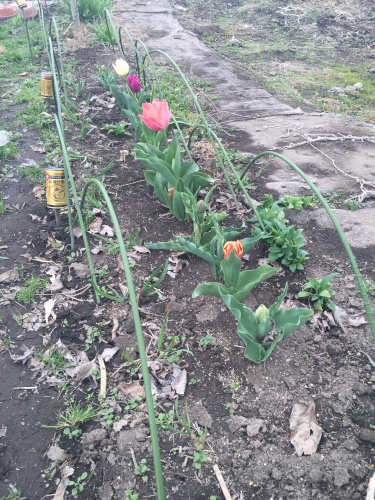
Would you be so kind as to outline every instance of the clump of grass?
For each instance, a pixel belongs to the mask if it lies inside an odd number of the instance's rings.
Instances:
[[[78,5],[78,9],[80,20],[87,22],[92,22],[96,20],[104,17],[104,10],[106,9],[110,10],[113,6],[113,0],[79,0]],[[70,15],[70,0],[62,0],[63,5],[66,10]]]
[[[69,428],[73,428],[78,425],[94,418],[97,414],[97,410],[91,405],[84,407],[79,404],[70,404],[65,411],[58,414],[58,421],[56,425],[50,426],[43,426],[45,427],[59,429]]]
[[[29,166],[23,167],[19,169],[19,175],[23,177],[27,177],[32,183],[37,184],[43,184],[45,180],[45,174],[43,169],[37,165],[32,165],[34,166]]]
[[[96,22],[88,24],[88,28],[93,37],[93,41],[97,43],[110,44],[114,43],[116,40],[116,34],[111,24],[107,25],[105,21],[100,20]]]
[[[3,215],[5,212],[7,208],[5,202],[5,200],[4,199],[0,197],[0,215]]]
[[[27,304],[34,301],[34,298],[37,292],[46,289],[47,280],[42,280],[38,277],[33,275],[30,279],[26,281],[25,286],[20,289],[17,293],[16,297],[19,302]]]

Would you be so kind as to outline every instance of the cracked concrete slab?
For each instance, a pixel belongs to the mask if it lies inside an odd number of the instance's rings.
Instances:
[[[220,97],[215,103],[217,110],[227,122],[249,135],[248,153],[255,154],[267,150],[276,151],[286,156],[305,172],[322,192],[343,190],[357,196],[364,190],[375,192],[375,126],[344,116],[326,113],[306,112],[283,103],[264,90],[255,85],[246,75],[241,75],[238,68],[205,45],[196,34],[184,29],[174,15],[176,8],[169,0],[133,1],[117,4],[114,14],[117,23],[124,24],[134,38],[142,38],[149,49],[160,49],[169,54],[183,69],[215,83],[215,92]],[[353,212],[336,211],[352,246],[360,248],[375,245],[375,200],[369,198],[364,209]],[[272,191],[281,194],[307,195],[311,190],[293,170],[277,159],[267,160],[272,165],[272,169],[267,169],[267,186]],[[327,228],[332,223],[324,213],[315,220],[320,227]]]

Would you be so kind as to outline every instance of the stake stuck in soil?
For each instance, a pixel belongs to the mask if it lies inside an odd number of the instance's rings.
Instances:
[[[224,496],[226,500],[232,500],[232,498],[228,489],[226,485],[222,474],[217,464],[216,463],[213,467],[213,469],[215,473],[222,491]]]

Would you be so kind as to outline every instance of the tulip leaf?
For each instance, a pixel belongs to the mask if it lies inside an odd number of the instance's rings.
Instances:
[[[224,278],[227,288],[232,287],[237,288],[238,283],[241,269],[241,264],[242,264],[241,260],[234,251],[231,251],[226,259],[222,259],[220,266],[223,273]]]
[[[181,165],[181,177],[184,177],[189,174],[195,173],[199,171],[199,167],[195,162],[191,161],[189,162],[183,162]]]
[[[254,247],[258,241],[262,238],[262,234],[260,234],[256,236],[251,238],[245,238],[241,240],[242,242],[244,254],[246,254],[250,252]]]
[[[226,291],[225,287],[221,284],[216,282],[208,282],[206,283],[202,283],[197,286],[194,291],[192,295],[193,299],[201,296],[202,295],[207,295],[219,298],[221,298],[220,289],[224,294]]]
[[[236,293],[234,293],[235,298],[240,302],[241,302],[247,297],[254,287],[270,278],[279,272],[280,268],[275,268],[271,266],[267,265],[260,265],[257,269],[251,270],[247,270],[240,273]]]
[[[301,326],[306,323],[313,313],[311,310],[304,308],[296,308],[277,310],[286,294],[287,286],[284,291],[280,296],[276,304],[269,308],[269,321],[263,323],[259,324],[253,311],[245,305],[238,302],[233,295],[229,295],[227,291],[219,290],[221,298],[237,320],[237,333],[245,344],[245,356],[250,360],[256,363],[264,362],[271,354],[277,343],[285,338]],[[278,334],[273,341],[261,342],[258,337],[264,337],[272,330],[272,323],[274,324]]]
[[[173,160],[177,157],[177,154],[180,158],[180,147],[178,138],[178,134],[175,134],[165,154],[165,161],[170,164],[172,164]],[[180,172],[178,172],[178,177],[180,177]]]
[[[175,189],[172,202],[172,208],[171,210],[173,214],[177,219],[181,221],[185,221],[187,217],[187,216],[181,194],[178,190]]]

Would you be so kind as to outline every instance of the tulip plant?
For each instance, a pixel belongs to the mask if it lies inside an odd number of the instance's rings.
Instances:
[[[187,219],[189,215],[186,210],[183,198],[184,192],[190,200],[192,195],[194,198],[198,192],[206,187],[215,180],[205,173],[199,171],[199,167],[196,163],[191,161],[184,162],[180,159],[182,155],[180,147],[178,134],[175,134],[169,146],[163,151],[158,147],[151,144],[141,143],[135,143],[133,153],[135,158],[145,165],[146,169],[144,173],[146,179],[154,188],[156,196],[169,207],[170,211],[174,214],[177,219],[183,221]],[[141,119],[147,119],[148,124],[154,126],[155,121],[148,121],[154,119],[153,115],[148,114]]]
[[[221,298],[237,320],[237,333],[243,341],[245,345],[245,357],[256,363],[264,362],[271,354],[276,345],[308,321],[314,312],[307,308],[299,308],[295,307],[288,309],[280,308],[287,293],[288,288],[286,284],[284,291],[279,297],[276,303],[272,305],[268,308],[262,304],[258,308],[255,313],[248,307],[240,302],[232,295],[226,291],[220,291]]]
[[[246,345],[245,356],[250,360],[257,363],[265,361],[278,343],[305,323],[311,316],[313,312],[309,309],[303,308],[279,309],[287,293],[287,285],[275,304],[268,309],[262,303],[254,313],[249,307],[241,303],[253,289],[257,285],[276,274],[280,269],[265,265],[260,266],[254,270],[246,270],[241,272],[241,260],[244,253],[243,241],[236,241],[228,241],[223,248],[223,259],[220,265],[223,274],[225,285],[218,283],[201,283],[193,292],[193,299],[202,295],[209,295],[221,298],[237,320],[237,332]]]

